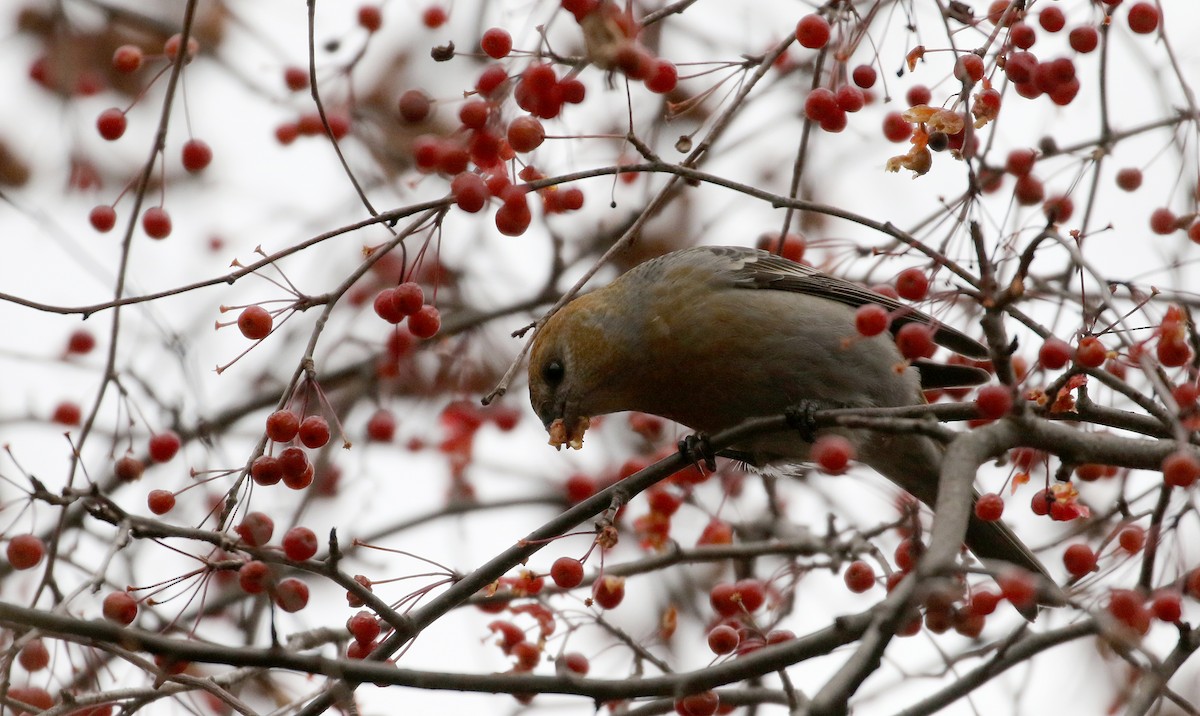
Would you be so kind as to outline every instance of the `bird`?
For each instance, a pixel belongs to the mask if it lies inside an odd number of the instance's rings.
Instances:
[[[982,370],[927,361],[906,361],[888,331],[868,338],[856,331],[855,312],[861,305],[878,304],[892,315],[891,331],[913,321],[928,327],[935,342],[967,357],[986,358],[989,352],[981,343],[917,310],[860,285],[765,251],[735,246],[699,246],[671,252],[639,264],[602,288],[577,296],[547,319],[532,339],[528,374],[531,405],[557,446],[580,447],[588,418],[631,410],[659,416],[704,434],[714,434],[756,417],[785,415],[799,406],[830,408],[887,408],[924,404],[924,387],[979,383]],[[837,432],[849,438],[860,460],[927,505],[935,505],[944,448],[926,435],[831,428],[816,432]],[[969,549],[985,563],[1002,561],[1050,579],[1045,567],[1005,523],[978,519],[972,512],[965,540]],[[794,430],[765,436],[734,447],[739,458],[755,467],[808,462],[812,444]]]

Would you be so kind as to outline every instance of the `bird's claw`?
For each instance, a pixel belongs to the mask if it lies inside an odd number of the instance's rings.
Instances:
[[[814,442],[817,427],[815,415],[819,407],[815,402],[808,400],[803,400],[796,405],[789,407],[784,413],[789,426],[796,430],[804,441],[810,443]]]
[[[701,465],[711,472],[716,470],[715,453],[706,433],[698,433],[686,437],[679,441],[678,449],[682,456],[695,466]]]

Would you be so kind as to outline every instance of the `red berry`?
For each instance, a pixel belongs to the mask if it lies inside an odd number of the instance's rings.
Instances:
[[[498,64],[492,64],[485,68],[480,74],[476,82],[475,89],[482,97],[491,97],[496,90],[506,81],[508,77],[507,72],[504,67]]]
[[[289,530],[284,536],[281,543],[284,551],[289,559],[300,561],[312,558],[318,550],[318,541],[314,532],[309,528],[302,526],[296,526]]]
[[[47,667],[49,663],[50,655],[45,643],[42,639],[34,639],[27,642],[21,649],[18,656],[18,661],[22,667],[28,672],[37,672]]]
[[[532,219],[531,213],[527,203],[523,201],[517,202],[505,202],[497,211],[495,217],[495,225],[502,234],[509,236],[521,236],[528,228]]]
[[[865,304],[856,310],[855,317],[856,332],[865,337],[869,337],[881,334],[887,329],[890,322],[890,316],[885,308],[877,304]]]
[[[756,579],[743,579],[735,583],[734,587],[743,607],[748,611],[753,612],[762,607],[765,602],[765,591],[763,583]]]
[[[1158,9],[1153,3],[1144,1],[1136,3],[1130,7],[1127,20],[1130,28],[1134,33],[1147,34],[1154,32],[1158,28],[1160,18]]]
[[[804,47],[811,49],[819,49],[823,47],[829,42],[831,35],[831,29],[829,24],[821,15],[809,14],[800,19],[796,27],[795,34],[798,42]]]
[[[826,434],[818,437],[813,444],[811,450],[811,458],[826,472],[833,474],[839,474],[844,471],[855,455],[854,447],[847,438],[836,434]]]
[[[1089,25],[1073,28],[1068,35],[1068,40],[1071,47],[1077,52],[1084,54],[1094,51],[1098,45],[1099,41],[1099,34],[1095,27]]]
[[[490,102],[479,100],[470,100],[463,104],[459,111],[459,119],[463,126],[472,129],[481,129],[486,125],[493,106]]]
[[[423,10],[422,17],[422,21],[425,26],[431,29],[435,29],[442,26],[447,21],[448,17],[447,11],[443,8],[439,6],[432,6]]]
[[[370,644],[379,636],[381,629],[379,622],[371,612],[365,611],[359,611],[347,620],[347,629],[356,641],[365,644]]]
[[[381,408],[374,412],[366,424],[366,432],[369,440],[375,442],[391,442],[394,438],[396,427],[396,421],[392,411]]]
[[[291,122],[287,122],[276,127],[275,134],[277,141],[282,145],[287,145],[292,143],[299,136],[299,128],[297,123]]]
[[[1200,461],[1188,450],[1179,450],[1167,456],[1162,463],[1163,478],[1167,485],[1185,488],[1194,484],[1200,475]]]
[[[916,565],[917,561],[924,550],[924,546],[918,541],[911,539],[905,539],[896,548],[893,556],[896,565],[899,570],[904,573],[910,572]],[[888,588],[890,592],[893,585],[889,583]]]
[[[163,54],[173,63],[178,56],[183,37],[177,33],[168,38],[163,47]],[[199,42],[193,37],[189,37],[187,44],[185,60],[189,61],[196,55],[199,50]]]
[[[252,547],[262,547],[269,543],[273,535],[274,523],[270,517],[261,512],[254,511],[246,514],[243,520],[235,529],[242,541]]]
[[[1053,370],[1058,370],[1065,366],[1072,356],[1072,351],[1070,347],[1066,342],[1056,338],[1052,337],[1045,341],[1039,350],[1039,362],[1046,368]]]
[[[1001,595],[1019,610],[1033,607],[1036,603],[1036,585],[1034,577],[1029,573],[1019,569],[1012,569],[997,576],[997,582],[1001,589]]]
[[[298,432],[300,424],[299,416],[295,412],[288,410],[278,410],[269,415],[266,421],[266,434],[272,441],[280,443],[288,442],[295,438]]]
[[[61,425],[70,426],[75,426],[80,424],[82,417],[82,412],[80,407],[74,403],[69,401],[65,401],[60,403],[56,406],[52,416],[52,421]]]
[[[380,291],[376,296],[373,302],[373,308],[375,312],[379,317],[392,324],[398,324],[405,318],[405,314],[401,313],[396,305],[394,298],[395,293],[395,289],[387,288]]]
[[[1037,152],[1032,149],[1017,149],[1011,151],[1007,156],[1005,166],[1005,171],[1017,177],[1028,175],[1032,170],[1037,158]]]
[[[6,555],[9,562],[15,570],[25,570],[33,567],[40,563],[45,553],[45,547],[43,541],[35,535],[29,534],[20,534],[11,538],[6,549]]]
[[[1065,223],[1073,216],[1074,207],[1072,199],[1068,196],[1063,195],[1059,195],[1048,198],[1043,205],[1043,213],[1046,217],[1048,221],[1055,223]]]
[[[1132,554],[1139,552],[1145,546],[1146,538],[1145,530],[1136,525],[1128,525],[1118,533],[1118,543],[1123,550]]]
[[[441,326],[440,314],[435,306],[425,305],[417,312],[409,316],[407,325],[410,332],[418,338],[427,339],[437,334]]]
[[[1129,167],[1120,169],[1116,175],[1116,183],[1119,188],[1127,192],[1131,192],[1135,191],[1141,186],[1143,179],[1143,175],[1141,169]]]
[[[285,85],[290,91],[297,92],[309,88],[309,74],[307,70],[303,68],[295,66],[290,66],[285,68],[284,73],[284,79]]]
[[[966,84],[972,84],[982,79],[984,71],[984,65],[981,57],[974,54],[965,54],[956,61],[954,72],[955,78]]]
[[[1023,3],[1013,3],[1008,0],[993,0],[989,6],[987,13],[988,20],[997,26],[1002,23],[1006,26],[1018,21],[1023,15]]]
[[[1003,514],[1004,504],[1003,500],[1000,495],[993,493],[988,493],[980,496],[975,505],[974,510],[976,517],[985,522],[994,522],[999,520]]]
[[[432,105],[432,101],[428,94],[419,89],[411,89],[404,92],[400,97],[398,105],[400,115],[406,122],[417,123],[426,119],[430,113]]]
[[[895,341],[902,355],[909,360],[931,357],[937,348],[932,338],[933,332],[932,327],[913,322],[905,324],[896,332]]]
[[[655,60],[645,79],[645,86],[652,92],[659,94],[665,94],[675,89],[678,81],[678,72],[676,66],[672,63],[661,58]]]
[[[310,415],[301,422],[298,429],[298,435],[301,442],[310,449],[318,449],[327,444],[331,436],[329,425],[325,418],[317,415]]]
[[[126,130],[127,126],[127,119],[125,114],[120,109],[114,108],[110,108],[101,112],[97,119],[97,129],[101,137],[109,141],[114,141],[120,138]]]
[[[621,44],[616,50],[615,61],[617,68],[631,79],[638,80],[646,80],[655,69],[656,59],[646,48],[633,41],[628,41]]]
[[[522,116],[514,119],[509,125],[507,131],[507,138],[511,147],[518,153],[526,153],[532,151],[541,145],[545,138],[545,132],[540,121],[530,116]]]
[[[1145,608],[1145,600],[1141,593],[1128,589],[1113,589],[1110,593],[1110,600],[1108,606],[1108,611],[1114,618],[1139,631],[1142,621],[1148,621],[1148,615]]]
[[[1053,33],[1062,30],[1065,25],[1065,17],[1063,12],[1058,6],[1052,5],[1042,9],[1039,13],[1039,23],[1044,30]]]
[[[901,272],[896,279],[896,289],[899,296],[908,300],[917,301],[924,299],[927,294],[929,286],[929,279],[922,269],[910,268]]]
[[[83,355],[91,352],[97,343],[92,333],[84,329],[77,329],[69,336],[66,349],[67,353],[79,355]]]
[[[239,329],[245,338],[252,340],[261,340],[270,334],[273,324],[273,318],[270,313],[258,305],[252,305],[245,308],[239,316],[237,323]]]
[[[152,460],[156,462],[168,462],[175,456],[181,445],[181,439],[175,432],[168,430],[161,433],[152,435],[148,444],[148,452]]]
[[[861,88],[866,89],[873,87],[877,78],[876,70],[871,65],[858,65],[852,70],[851,77],[854,84]]]
[[[143,52],[139,47],[132,45],[123,45],[115,49],[112,60],[112,65],[114,70],[121,73],[128,74],[135,72],[141,67],[143,60]]]
[[[1030,83],[1034,79],[1038,66],[1038,61],[1035,55],[1028,52],[1016,51],[1008,54],[1005,59],[1004,66],[1004,74],[1012,81],[1019,84]]]
[[[455,200],[456,205],[461,209],[469,213],[479,212],[485,205],[490,195],[486,183],[482,177],[472,172],[463,172],[456,175],[451,182],[451,192]]]
[[[251,560],[242,565],[238,573],[239,587],[248,594],[258,594],[264,592],[268,587],[271,577],[270,567],[264,562],[257,560]]]
[[[1001,597],[997,593],[985,590],[979,590],[972,593],[969,606],[969,610],[972,614],[980,616],[986,616],[993,613]]]
[[[1150,605],[1150,610],[1154,617],[1166,623],[1178,623],[1182,616],[1182,596],[1179,592],[1163,590],[1158,592],[1154,595]]]
[[[1011,26],[1009,32],[1009,40],[1015,46],[1021,49],[1027,49],[1033,46],[1036,42],[1037,35],[1033,28],[1029,25],[1023,22],[1018,22]]]
[[[559,198],[560,208],[564,211],[576,211],[582,208],[584,201],[584,196],[583,191],[575,187],[570,187],[559,191]],[[1195,240],[1200,244],[1200,239]]]
[[[144,212],[142,218],[143,229],[148,236],[155,239],[163,239],[170,235],[172,228],[172,223],[169,215],[162,207],[151,207]]]
[[[1188,343],[1181,339],[1168,339],[1164,337],[1158,343],[1156,347],[1156,356],[1161,364],[1166,367],[1179,367],[1189,362],[1193,356]]]
[[[707,636],[707,642],[710,649],[714,654],[720,655],[729,654],[736,650],[740,642],[740,638],[737,630],[730,626],[722,624],[711,629]]]
[[[576,78],[568,78],[559,83],[563,101],[570,104],[578,104],[582,103],[586,96],[586,87],[581,81]]]
[[[590,665],[588,659],[578,652],[570,652],[563,654],[560,658],[560,662],[568,671],[581,676],[586,676],[590,669]]]
[[[884,116],[883,127],[883,131],[885,138],[892,142],[896,143],[906,141],[913,134],[913,126],[903,118],[902,114],[898,112],[890,112]]]
[[[1052,493],[1046,489],[1037,491],[1031,500],[1031,511],[1038,516],[1044,516],[1050,513],[1051,504],[1056,504],[1056,501]]]
[[[730,617],[741,612],[741,605],[738,599],[735,586],[730,583],[720,583],[710,589],[710,604],[713,608],[715,613],[723,617]]]
[[[358,24],[369,32],[373,33],[380,29],[382,22],[382,14],[379,7],[371,5],[364,5],[359,7],[357,16]]]
[[[151,512],[157,515],[165,514],[171,511],[174,507],[176,503],[176,499],[175,494],[166,490],[156,489],[150,491],[147,496],[147,505]]]
[[[989,420],[996,420],[1008,414],[1013,405],[1013,398],[1011,389],[1004,385],[988,385],[980,389],[975,402],[977,409],[982,417]]]
[[[720,705],[719,695],[714,690],[708,690],[695,694],[691,694],[676,702],[676,711],[684,716],[712,716],[717,713]]]
[[[276,586],[274,592],[274,603],[286,612],[292,613],[302,610],[307,604],[309,600],[309,589],[305,583],[295,578],[287,578],[280,581]]]
[[[843,576],[847,588],[854,593],[863,593],[874,587],[876,583],[876,575],[874,570],[866,561],[856,560],[848,566]]]
[[[190,139],[183,145],[181,153],[181,163],[189,173],[198,173],[207,167],[211,162],[213,154],[208,144],[202,140],[196,139]]]
[[[108,593],[104,599],[102,605],[102,613],[105,619],[123,625],[129,625],[135,620],[138,609],[137,602],[126,591]]]
[[[1078,578],[1097,570],[1097,558],[1095,553],[1088,545],[1079,543],[1069,545],[1063,555],[1063,563],[1068,572],[1074,577]]]
[[[616,607],[622,602],[625,595],[625,578],[607,575],[597,580],[593,586],[593,601],[603,609],[612,609]]]
[[[579,560],[564,556],[555,560],[551,567],[550,576],[557,586],[564,589],[571,589],[582,583],[584,576],[584,566]]]
[[[122,482],[133,482],[138,480],[142,477],[144,470],[144,464],[139,460],[127,455],[118,459],[114,465],[114,473]]]
[[[862,90],[850,85],[840,86],[835,94],[836,101],[839,108],[844,111],[852,113],[860,110],[865,104],[865,96]]]
[[[1154,210],[1150,217],[1150,228],[1154,233],[1162,235],[1168,235],[1174,232],[1178,228],[1176,215],[1168,208],[1161,207]]]
[[[835,94],[827,88],[820,87],[813,90],[805,100],[805,116],[812,121],[821,122],[836,114],[839,110]]]
[[[1107,359],[1107,350],[1098,338],[1093,336],[1088,336],[1081,339],[1077,347],[1075,355],[1076,360],[1082,365],[1089,368],[1097,368],[1104,364]]]
[[[803,237],[793,233],[784,234],[781,242],[778,232],[769,232],[760,236],[756,243],[757,248],[776,254],[791,261],[802,262],[807,245]]]
[[[95,230],[103,233],[110,231],[115,225],[117,216],[113,207],[106,205],[100,205],[93,208],[89,214],[89,221]]]
[[[702,531],[697,541],[697,546],[711,545],[732,544],[733,538],[733,529],[730,523],[714,517],[708,523]]]
[[[906,92],[906,100],[910,107],[914,107],[920,105],[926,105],[932,100],[932,94],[929,88],[924,85],[915,85]]]
[[[480,42],[481,50],[486,54],[494,59],[500,59],[505,57],[512,51],[512,39],[510,34],[505,30],[501,28],[490,28],[484,32]]]
[[[251,477],[257,485],[267,486],[276,484],[283,478],[283,468],[278,458],[267,455],[262,455],[255,459],[251,466]]]

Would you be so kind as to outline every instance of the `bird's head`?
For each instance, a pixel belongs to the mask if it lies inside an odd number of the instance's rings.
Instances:
[[[626,347],[632,344],[622,333],[629,330],[630,316],[624,314],[613,301],[608,288],[574,299],[550,318],[534,337],[529,364],[529,388],[532,407],[551,435],[551,444],[580,447],[587,418],[633,408],[629,365],[635,365],[626,354]]]

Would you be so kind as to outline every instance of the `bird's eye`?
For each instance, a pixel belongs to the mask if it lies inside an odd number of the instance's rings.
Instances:
[[[543,365],[541,373],[544,380],[549,384],[556,385],[562,381],[565,375],[565,368],[560,360],[554,359],[547,362]]]

